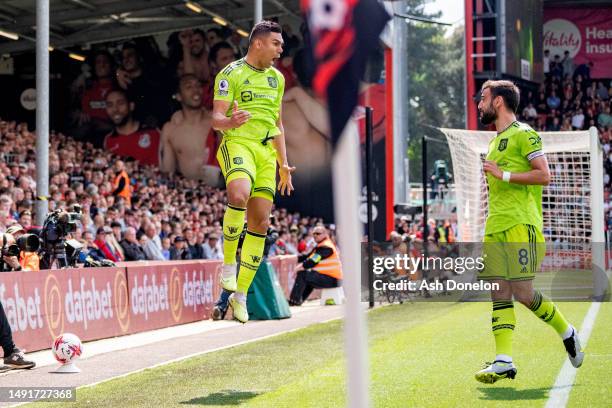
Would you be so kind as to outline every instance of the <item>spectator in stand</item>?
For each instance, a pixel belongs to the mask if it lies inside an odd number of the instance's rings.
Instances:
[[[211,28],[206,32],[206,36],[207,44],[209,50],[216,44],[224,40],[222,32],[222,30],[218,28]]]
[[[609,98],[609,89],[605,86],[603,82],[602,83],[601,81],[597,83],[597,96],[603,101],[607,101]]]
[[[535,108],[532,103],[529,103],[523,110],[522,114],[525,119],[530,123],[536,119],[537,119],[538,115],[538,114]]]
[[[563,77],[563,67],[561,61],[561,59],[559,55],[555,55],[553,60],[551,64],[551,76],[556,79],[560,81]]]
[[[84,231],[81,242],[85,245],[83,251],[86,257],[91,256],[94,260],[99,261],[106,259],[104,254],[98,247],[95,243],[93,234],[89,231]]]
[[[214,45],[210,50],[209,55],[208,54],[211,73],[211,81],[204,84],[204,107],[208,110],[212,110],[214,95],[214,79],[219,72],[228,65],[235,60],[235,56],[233,48],[229,43],[223,41]]]
[[[106,226],[105,229],[110,232],[106,236],[106,241],[108,245],[111,249],[115,257],[119,262],[125,260],[125,255],[121,246],[119,242],[115,237],[111,228]]]
[[[191,179],[202,180],[208,185],[217,187],[222,183],[221,171],[215,157],[218,145],[218,141],[214,132],[211,132],[211,113],[202,107],[202,85],[194,74],[184,74],[179,81],[176,98],[181,104],[181,110],[176,112],[170,121],[165,124],[162,130],[162,155],[161,170],[167,173],[174,173],[178,171],[184,176]]]
[[[203,245],[204,257],[205,259],[209,259],[222,260],[223,256],[222,247],[219,241],[219,236],[214,233],[210,233],[206,241]]]
[[[136,237],[136,230],[132,227],[127,227],[124,234],[124,237],[120,244],[123,249],[125,256],[125,261],[136,261],[145,260],[146,256],[144,251]]]
[[[107,235],[112,234],[112,231],[107,227],[102,227],[97,229],[96,238],[94,242],[97,248],[101,251],[105,258],[114,262],[119,262],[120,258],[113,248],[107,242]]]
[[[145,234],[148,239],[143,246],[146,255],[148,260],[165,260],[162,251],[161,245],[161,241],[156,229],[155,225],[151,222],[146,222],[144,229]]]
[[[211,79],[208,54],[206,51],[206,34],[200,29],[194,30],[184,30],[179,34],[179,38],[182,48],[183,57],[182,62],[183,73],[192,73],[204,84],[208,83]]]
[[[127,92],[130,100],[135,102],[134,116],[140,121],[150,127],[157,127],[158,123],[162,123],[169,117],[168,106],[168,101],[169,95],[167,95],[160,83],[151,70],[146,70],[143,65],[144,61],[135,44],[131,43],[127,43],[123,45],[122,54],[122,63],[116,74],[119,86]]]
[[[547,98],[547,104],[548,108],[552,109],[556,109],[560,107],[561,103],[560,99],[557,95],[555,91],[552,91],[551,95]]]
[[[561,130],[561,126],[560,121],[558,116],[554,117],[553,116],[550,126],[547,126],[546,130],[549,131],[559,131]]]
[[[604,128],[612,128],[612,121],[611,108],[609,104],[608,104],[598,116],[597,119],[597,123],[599,127]]]
[[[24,210],[19,213],[19,222],[23,227],[27,232],[32,226],[32,212],[29,210]]]
[[[548,110],[547,99],[544,92],[540,92],[537,99],[536,103],[536,107],[538,114],[546,114]]]
[[[170,256],[171,242],[170,238],[166,237],[162,239],[162,253],[165,260],[170,260]],[[144,238],[148,238],[145,235]]]
[[[571,119],[571,123],[573,130],[582,130],[584,127],[585,117],[581,108],[580,107],[572,117]]]
[[[112,233],[113,236],[119,243],[122,239],[122,227],[120,223],[116,221],[111,221],[110,226]]]
[[[177,236],[174,240],[174,244],[170,251],[170,260],[188,260],[192,259],[191,254],[188,248],[185,238],[181,236]]]
[[[570,53],[567,49],[564,53],[564,57],[562,61],[561,62],[563,69],[563,78],[567,77],[572,78],[572,77],[574,73],[574,68],[575,68],[573,59],[570,55]]]
[[[202,245],[197,243],[197,236],[191,228],[189,228],[184,230],[184,237],[187,244],[187,248],[190,253],[190,259],[205,259],[203,250]]]
[[[105,110],[105,98],[108,92],[117,86],[114,80],[114,62],[112,56],[105,50],[100,50],[95,52],[93,57],[94,73],[93,81],[88,85],[81,99],[81,111],[78,122],[79,128],[75,136],[91,142],[97,147],[101,146],[101,142],[104,135],[109,132],[112,127]]]
[[[129,101],[128,95],[124,90],[118,89],[109,92],[106,96],[106,113],[114,125],[114,129],[105,137],[103,145],[105,150],[119,156],[133,158],[143,164],[157,166],[160,162],[160,133],[157,129],[148,127],[142,124],[132,116],[135,109],[135,103]]]

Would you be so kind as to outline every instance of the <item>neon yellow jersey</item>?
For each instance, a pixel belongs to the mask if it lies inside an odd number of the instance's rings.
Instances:
[[[533,225],[541,231],[543,227],[542,210],[542,195],[543,187],[539,185],[522,185],[504,182],[487,173],[489,207],[485,230],[485,234],[491,234],[507,230],[518,224],[524,224]],[[530,161],[543,155],[541,137],[528,125],[516,121],[500,133],[490,142],[486,160],[495,161],[501,170],[516,173],[523,173],[531,170]]]
[[[253,67],[243,58],[229,64],[216,76],[214,88],[214,100],[229,101],[230,106],[226,116],[230,117],[235,100],[238,102],[238,108],[250,112],[251,118],[239,128],[222,131],[225,139],[240,138],[260,141],[268,137],[272,137],[281,133],[277,125],[284,91],[285,81],[283,74],[273,66],[263,70]]]

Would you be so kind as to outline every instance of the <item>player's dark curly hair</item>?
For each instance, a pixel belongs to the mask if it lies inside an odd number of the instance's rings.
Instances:
[[[487,80],[482,86],[482,90],[489,88],[493,99],[498,96],[501,96],[507,108],[516,114],[519,104],[520,100],[520,93],[519,89],[512,81],[504,80]]]
[[[282,28],[278,23],[271,21],[264,20],[255,25],[252,30],[249,39],[249,46],[258,36],[266,35],[273,32],[276,33],[282,33]]]

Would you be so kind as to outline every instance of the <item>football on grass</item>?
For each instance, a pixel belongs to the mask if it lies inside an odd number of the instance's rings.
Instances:
[[[52,349],[53,354],[57,361],[63,364],[66,364],[76,359],[81,355],[82,351],[82,345],[80,339],[76,335],[69,333],[64,333],[56,338],[53,344]]]

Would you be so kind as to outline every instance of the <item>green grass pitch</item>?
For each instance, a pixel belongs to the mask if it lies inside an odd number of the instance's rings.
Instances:
[[[566,356],[562,343],[552,329],[540,321],[521,305],[516,305],[517,323],[514,341],[514,359],[519,371],[515,381],[505,380],[493,385],[480,384],[474,380],[473,374],[494,356],[494,344],[490,329],[490,303],[431,303],[427,302],[388,306],[368,313],[372,407],[525,407],[544,406]],[[345,407],[345,383],[346,375],[341,321],[334,321],[260,341],[208,354],[78,390],[76,403],[70,405],[86,407],[133,406],[164,407],[205,406],[292,407]],[[569,407],[608,407],[612,396],[610,381],[612,374],[612,304],[603,302],[586,349],[587,354],[583,367],[579,369],[568,403]],[[568,319],[579,327],[590,303],[567,302],[557,304]]]

